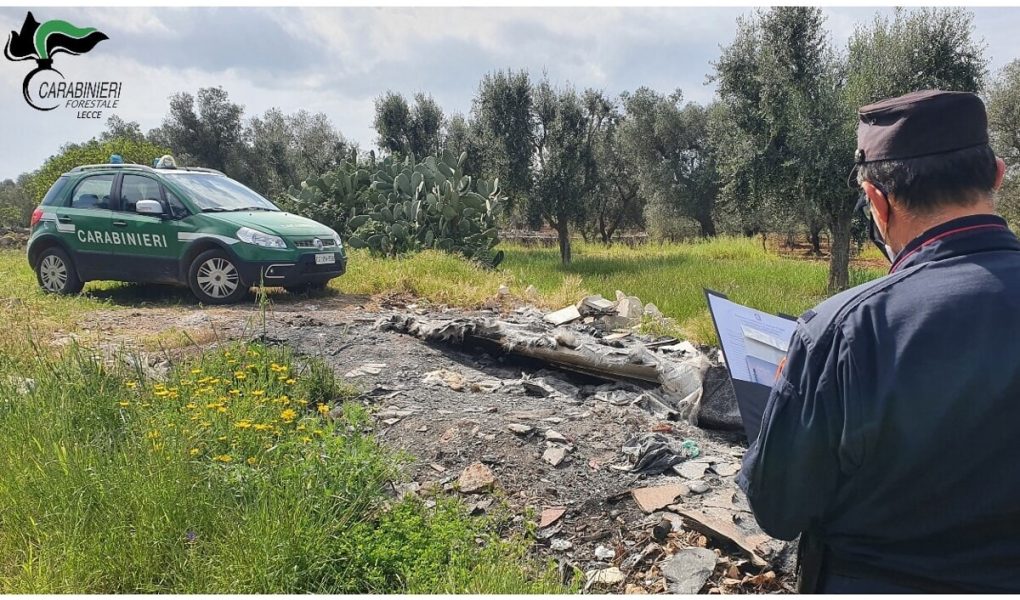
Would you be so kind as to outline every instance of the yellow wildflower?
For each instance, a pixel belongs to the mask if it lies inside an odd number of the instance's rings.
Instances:
[[[310,443],[312,440],[312,438],[307,436],[305,436],[301,438],[301,441],[304,443]]]
[[[198,408],[198,405],[192,402],[190,402],[184,406],[188,409],[193,410]]]
[[[318,412],[322,415],[324,415],[328,414],[330,410],[329,406],[323,403],[319,403],[317,407]]]
[[[250,421],[246,420],[242,420],[235,423],[235,427],[241,429],[247,429],[252,427],[252,423]]]
[[[286,422],[291,422],[298,416],[295,410],[288,408],[280,413],[280,418]]]
[[[260,397],[264,395],[265,394],[264,390],[253,390],[251,393],[253,396]]]
[[[200,452],[201,451],[197,448],[191,448],[189,452],[190,456],[195,457],[193,456],[197,456]]]
[[[234,373],[234,377],[237,379],[242,380],[246,378],[248,376],[242,371],[238,371]]]
[[[249,457],[246,462],[251,466],[255,466],[257,462],[256,458],[254,457]]]
[[[232,462],[233,458],[229,455],[223,454],[225,455],[220,455],[216,456],[213,460],[215,461],[224,463],[228,463]]]
[[[218,436],[218,441],[224,442],[222,441],[227,441],[227,436],[220,436],[219,438]]]
[[[285,382],[286,384],[291,385],[295,384],[296,382],[296,380],[292,378],[288,378]]]
[[[130,389],[135,389],[138,383],[133,381],[129,381],[125,383],[126,387]]]
[[[117,403],[120,407],[125,408],[129,406],[130,404],[130,402],[126,401],[121,401]]]
[[[254,429],[257,431],[266,431],[272,428],[272,426],[268,424],[264,424],[260,423],[254,425]]]
[[[232,389],[228,392],[232,395],[238,396],[241,394],[240,390],[236,389]]]
[[[199,368],[195,368],[190,371],[190,373],[193,375],[201,374],[202,372],[203,371]]]

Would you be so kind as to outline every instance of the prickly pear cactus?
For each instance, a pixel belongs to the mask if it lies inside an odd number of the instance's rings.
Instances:
[[[430,156],[418,163],[412,155],[402,160],[388,158],[377,164],[374,174],[346,163],[337,171],[305,181],[299,191],[292,191],[289,209],[329,224],[343,236],[351,247],[369,249],[374,253],[390,256],[431,248],[452,252],[489,267],[496,267],[503,260],[503,252],[493,250],[499,241],[495,212],[503,198],[497,180],[491,183],[464,175],[462,167],[468,155],[444,152],[442,156]]]

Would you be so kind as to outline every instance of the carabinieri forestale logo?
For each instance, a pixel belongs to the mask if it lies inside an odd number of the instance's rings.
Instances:
[[[61,107],[78,111],[77,118],[102,118],[103,109],[116,109],[122,91],[122,81],[67,81],[62,73],[53,67],[55,56],[62,53],[77,56],[91,51],[99,42],[109,39],[107,35],[92,27],[78,27],[62,20],[51,20],[39,23],[29,11],[19,33],[12,30],[4,49],[4,55],[8,60],[15,61],[36,60],[36,68],[29,72],[23,80],[23,95],[26,102],[35,110],[48,111]]]

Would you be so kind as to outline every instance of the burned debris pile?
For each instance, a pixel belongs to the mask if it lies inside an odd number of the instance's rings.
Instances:
[[[416,494],[428,505],[436,494],[459,495],[471,514],[502,514],[503,506],[510,509],[514,526],[534,532],[536,551],[558,561],[565,580],[580,574],[584,590],[593,592],[664,593],[790,591],[792,546],[763,534],[736,484],[746,443],[727,372],[716,350],[645,332],[676,329],[646,326],[664,316],[635,297],[621,293],[615,301],[592,295],[567,308],[547,313],[531,306],[471,311],[398,303],[345,320],[341,327],[326,325],[283,334],[302,348],[315,353],[326,347],[327,359],[365,391],[359,400],[374,414],[379,440],[421,459],[408,467],[409,483],[394,484],[394,494]]]
[[[670,338],[655,338],[638,333],[634,328],[643,316],[662,315],[652,304],[642,305],[638,298],[619,293],[616,303],[598,296],[587,296],[575,304],[547,315],[532,307],[520,308],[504,318],[488,313],[470,315],[395,314],[381,319],[375,324],[381,330],[403,333],[431,342],[486,347],[515,356],[540,361],[551,368],[591,376],[606,383],[569,391],[566,396],[579,394],[617,405],[635,404],[661,420],[682,421],[707,428],[736,430],[742,426],[724,367],[689,342]],[[523,383],[533,393],[543,395],[556,394],[557,378],[551,374],[547,377],[535,377]]]

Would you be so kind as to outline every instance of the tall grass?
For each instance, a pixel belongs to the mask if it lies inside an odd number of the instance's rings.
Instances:
[[[757,240],[724,236],[706,241],[678,244],[651,244],[635,247],[577,243],[572,265],[561,266],[557,249],[505,245],[506,259],[497,270],[487,270],[443,252],[429,251],[395,259],[377,258],[362,250],[351,250],[348,273],[330,283],[332,289],[357,294],[406,293],[437,303],[474,308],[494,303],[500,285],[509,286],[513,300],[533,302],[547,309],[558,308],[577,301],[583,295],[595,292],[614,299],[616,289],[656,304],[665,315],[678,321],[675,333],[704,344],[718,343],[708,313],[703,291],[706,287],[725,294],[735,301],[767,311],[797,315],[826,297],[827,262],[784,258],[765,250]],[[9,284],[6,292],[0,290],[0,317],[17,323],[17,328],[73,326],[75,316],[87,308],[133,306],[142,301],[155,304],[195,304],[186,289],[170,290],[164,286],[143,286],[108,283],[89,283],[83,296],[63,299],[39,293],[32,274],[20,253],[0,251],[0,274]],[[851,267],[852,284],[862,283],[884,274],[869,261]],[[20,310],[5,308],[3,296],[21,300]],[[273,302],[289,302],[287,294],[273,293]],[[528,286],[535,286],[538,295],[527,295]]]
[[[352,254],[350,272],[332,285],[344,291],[369,294],[384,291],[402,291],[443,303],[478,307],[493,300],[499,285],[507,285],[518,299],[535,301],[546,308],[560,308],[591,292],[613,299],[617,290],[655,304],[667,316],[678,321],[675,333],[700,343],[717,344],[704,296],[705,287],[725,294],[733,300],[767,311],[797,315],[826,297],[827,271],[826,262],[783,258],[765,250],[755,239],[723,237],[685,244],[650,244],[637,247],[576,244],[572,265],[561,266],[557,249],[506,245],[506,259],[497,271],[487,271],[435,251],[391,261],[381,261],[359,251]],[[854,284],[880,276],[883,271],[867,267],[853,268]],[[538,297],[530,298],[524,291],[530,284],[538,290]]]
[[[358,405],[341,402],[351,394],[324,368],[301,370],[286,352],[252,345],[213,351],[177,368],[163,384],[108,368],[78,348],[40,361],[32,371],[13,374],[8,360],[0,368],[0,593],[69,593],[175,592],[180,593],[270,593],[459,592],[479,589],[510,593],[562,591],[552,572],[527,557],[524,541],[495,537],[489,523],[468,518],[458,503],[440,497],[431,509],[417,499],[394,500],[386,493],[390,481],[399,477],[399,462],[365,433],[369,421]]]

